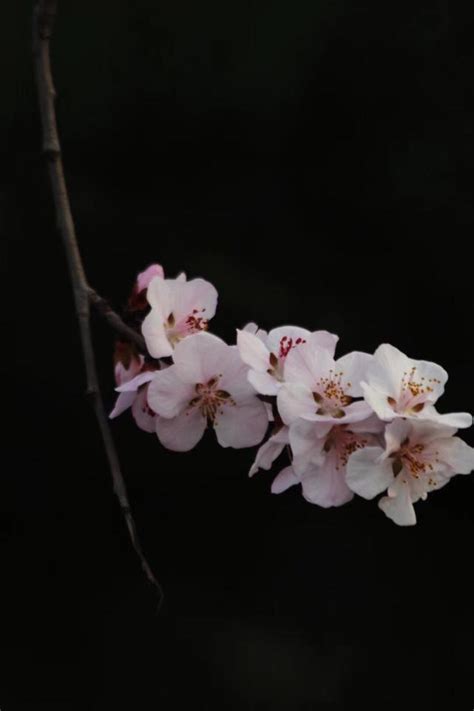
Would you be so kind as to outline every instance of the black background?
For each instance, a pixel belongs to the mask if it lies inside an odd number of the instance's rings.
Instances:
[[[0,641],[7,654],[0,691],[0,709],[234,709],[239,710],[470,709],[474,706],[472,545],[474,480],[462,476],[418,506],[418,527],[398,529],[372,503],[357,500],[340,509],[323,510],[305,503],[297,490],[271,497],[269,473],[246,479],[254,451],[219,449],[210,437],[189,455],[166,452],[125,415],[112,424],[145,551],[166,591],[166,606],[157,617],[155,596],[142,575],[119,514],[96,425],[84,396],[84,375],[69,283],[41,155],[37,108],[30,63],[28,2],[3,8],[1,136],[7,137],[1,169],[6,235],[14,249],[6,312],[14,316],[15,367],[11,362],[11,338],[6,338],[7,379],[14,389],[4,404],[16,441],[12,463],[2,467],[2,623]],[[157,260],[171,277],[181,271],[209,279],[219,290],[220,306],[211,328],[226,339],[250,319],[269,329],[286,322],[338,332],[342,350],[372,350],[381,342],[391,342],[413,357],[438,361],[451,373],[442,411],[472,409],[472,265],[474,124],[472,10],[447,0],[407,2],[337,0],[252,2],[87,0],[60,4],[53,55],[66,174],[83,257],[91,283],[118,308],[125,303],[136,273]],[[112,336],[104,324],[93,321],[104,399],[113,405]]]

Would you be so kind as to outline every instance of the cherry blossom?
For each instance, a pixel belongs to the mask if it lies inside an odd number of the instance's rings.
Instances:
[[[443,487],[455,474],[469,474],[474,468],[474,450],[458,437],[454,436],[456,429],[435,422],[411,420],[398,418],[386,426],[385,437],[385,449],[379,446],[370,446],[353,454],[349,460],[347,470],[347,483],[354,492],[367,499],[371,499],[385,490],[388,494],[379,501],[379,506],[389,518],[399,525],[412,525],[416,523],[416,516],[413,504],[420,499],[426,499],[428,492]]]
[[[156,275],[149,283],[147,291],[147,298],[151,308],[150,312],[143,321],[142,330],[149,353],[155,358],[171,356],[174,348],[184,337],[207,330],[209,320],[214,316],[217,303],[217,291],[210,283],[200,278],[188,281],[183,273],[177,279],[164,279]]]
[[[457,428],[469,427],[472,423],[472,415],[465,413],[439,414],[433,405],[442,394],[448,375],[442,367],[432,362],[412,359],[408,357],[392,345],[382,344],[376,351],[362,383],[364,398],[381,419],[389,421],[399,417],[436,421]]]
[[[326,508],[345,504],[353,498],[353,494],[346,482],[346,466],[352,453],[370,445],[379,444],[378,436],[385,426],[374,415],[364,421],[345,425],[330,425],[298,420],[289,427],[289,438],[293,455],[291,472],[280,473],[272,484],[272,491],[280,493],[284,485],[301,484],[303,497],[309,502]]]
[[[272,330],[268,334],[260,329],[254,332],[248,327],[237,332],[237,342],[242,360],[250,367],[248,378],[258,393],[265,395],[276,395],[284,379],[283,370],[286,359],[290,352],[309,342],[315,347],[320,347],[325,349],[333,356],[338,338],[337,336],[326,331],[317,331],[312,333],[305,329],[295,326],[283,326]]]
[[[220,446],[237,448],[253,446],[261,442],[268,426],[267,412],[264,403],[259,400],[247,378],[247,367],[241,360],[236,346],[229,346],[216,336],[208,333],[199,333],[188,337],[178,342],[173,353],[173,365],[155,373],[149,386],[148,401],[151,408],[160,416],[156,421],[156,433],[164,446],[175,451],[187,451],[193,448],[201,438],[207,426],[214,428]]]
[[[278,391],[277,401],[280,414],[284,422],[289,425],[298,418],[321,423],[343,424],[367,419],[372,412],[371,408],[364,400],[355,401],[354,399],[362,396],[362,389],[360,383],[372,358],[369,354],[358,352],[349,353],[336,361],[328,350],[315,346],[310,341],[292,350],[287,356],[284,367],[284,383]]]

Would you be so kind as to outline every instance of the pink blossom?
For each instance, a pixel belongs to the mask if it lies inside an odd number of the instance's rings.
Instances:
[[[187,281],[184,274],[175,279],[164,279],[157,275],[150,281],[147,291],[147,298],[151,308],[150,312],[143,321],[142,331],[149,352],[155,358],[171,356],[174,348],[183,338],[207,329],[209,320],[214,316],[217,303],[217,293],[214,287],[208,282],[199,278]]]
[[[289,428],[289,438],[293,455],[291,474],[293,484],[301,484],[303,496],[309,502],[326,508],[345,504],[353,498],[353,494],[346,482],[346,467],[352,453],[370,445],[379,444],[378,436],[385,426],[374,415],[364,421],[350,424],[337,425],[314,423],[299,419]],[[282,491],[282,479],[279,474],[272,487],[272,491]],[[290,487],[290,473],[285,472],[285,480]]]
[[[258,393],[265,395],[276,395],[284,379],[284,364],[290,352],[301,347],[303,344],[310,343],[315,347],[320,347],[326,349],[333,356],[338,337],[326,331],[317,331],[312,333],[305,329],[295,326],[284,326],[274,329],[268,333],[261,330],[252,331],[249,324],[246,328],[237,332],[237,342],[242,360],[250,367],[248,378]]]
[[[416,523],[416,516],[413,504],[420,499],[426,499],[428,492],[443,487],[455,474],[469,474],[474,468],[474,450],[459,438],[454,436],[456,429],[435,422],[422,421],[397,418],[385,428],[385,448],[378,446],[370,446],[353,454],[348,463],[347,480],[349,487],[356,493],[368,499],[372,499],[386,489],[388,494],[379,501],[379,506],[389,518],[399,525],[412,525]]]
[[[193,448],[201,438],[207,426],[214,428],[220,446],[237,448],[254,446],[262,440],[268,425],[266,408],[256,395],[247,378],[247,366],[242,363],[236,346],[229,346],[216,336],[206,333],[198,333],[177,342],[173,355],[174,364],[164,370],[156,372],[149,387],[148,400],[150,407],[160,416],[156,421],[156,429],[158,437],[164,446],[175,451],[187,451]]]
[[[442,367],[429,361],[415,360],[409,358],[396,348],[388,344],[382,344],[376,351],[373,359],[367,370],[362,387],[365,400],[382,420],[390,421],[398,417],[434,421],[457,428],[469,427],[472,423],[472,415],[465,413],[439,414],[433,405],[443,393],[448,374]]]
[[[349,353],[336,361],[328,350],[315,346],[310,341],[292,350],[287,356],[284,367],[284,383],[279,390],[277,400],[279,413],[286,424],[290,425],[298,418],[321,423],[343,424],[367,419],[372,412],[370,406],[364,401],[354,399],[362,396],[361,381],[373,356],[359,352]]]

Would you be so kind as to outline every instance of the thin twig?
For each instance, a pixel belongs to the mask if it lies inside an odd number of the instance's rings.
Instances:
[[[125,323],[121,318],[112,308],[109,303],[92,288],[88,286],[88,292],[90,304],[93,305],[96,310],[105,320],[117,334],[127,341],[132,342],[140,352],[146,355],[147,351],[144,338],[136,331]]]
[[[90,327],[90,303],[96,299],[103,301],[95,293],[88,284],[78,246],[64,175],[60,143],[57,128],[54,102],[55,92],[52,76],[49,49],[58,0],[38,0],[34,9],[33,22],[33,47],[35,71],[41,118],[43,142],[43,152],[47,160],[56,214],[57,224],[65,249],[74,296],[76,314],[78,318],[87,382],[87,392],[93,405],[110,468],[115,492],[134,548],[140,560],[143,569],[148,579],[158,590],[161,605],[163,593],[143,553],[130,507],[126,487],[100,392]],[[113,316],[111,310],[106,319],[113,321],[116,328],[121,320]],[[124,323],[119,330],[126,330],[130,339],[130,330]],[[133,341],[141,340],[141,336],[135,334]]]

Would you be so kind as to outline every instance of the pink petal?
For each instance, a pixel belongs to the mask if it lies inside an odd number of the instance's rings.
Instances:
[[[193,313],[194,309],[199,310],[199,316],[209,320],[215,315],[217,304],[218,295],[214,286],[200,277],[189,281],[177,283],[174,293],[173,300],[174,301],[172,311],[177,322]]]
[[[247,375],[249,383],[253,386],[254,390],[260,394],[270,396],[275,396],[280,388],[281,385],[274,377],[267,373],[258,372],[254,370],[249,370]]]
[[[136,391],[132,392],[126,392],[120,393],[117,399],[114,407],[108,417],[112,419],[123,413],[127,408],[131,407],[136,397]]]
[[[220,413],[218,413],[214,426],[219,444],[224,447],[241,448],[255,446],[261,442],[266,432],[268,425],[268,420],[265,407],[261,401],[254,397],[243,404],[235,406],[229,405],[225,405]]]
[[[230,347],[218,337],[212,334],[202,332],[185,338],[177,344],[173,355],[176,371],[183,382],[194,385],[198,383],[207,383],[210,379],[220,375],[223,371],[224,364],[232,357],[229,351]],[[241,361],[239,367],[243,367]]]
[[[394,485],[391,488],[388,496],[382,498],[378,503],[379,508],[392,520],[398,525],[405,526],[416,524],[416,514],[411,499],[410,490],[408,484],[403,482],[399,475]]]
[[[144,384],[150,382],[158,371],[146,371],[141,373],[132,379],[124,383],[116,388],[116,391],[121,392],[135,392]]]
[[[327,508],[334,506],[340,506],[350,501],[353,497],[353,493],[349,488],[346,483],[343,469],[336,469],[337,457],[328,455],[325,460],[323,465],[309,469],[301,481],[304,498],[311,503]]]
[[[371,499],[383,491],[387,489],[394,479],[392,467],[392,460],[383,458],[384,450],[379,447],[366,447],[353,453],[349,458],[346,469],[346,481],[350,489],[364,498]]]
[[[367,370],[374,357],[366,353],[354,351],[340,358],[336,363],[338,370],[343,372],[341,383],[344,392],[353,397],[361,397],[363,393],[361,385],[361,381],[366,380]]]
[[[155,358],[170,357],[173,353],[173,348],[168,339],[164,323],[166,317],[162,313],[161,309],[153,308],[145,318],[141,327],[142,333],[148,350],[151,356]],[[149,288],[148,293],[151,292]]]
[[[195,396],[195,389],[189,384],[184,382],[178,377],[176,365],[173,365],[165,369],[154,373],[154,377],[149,386],[147,395],[149,404],[152,410],[164,418],[170,418],[175,417],[184,410]]]
[[[279,494],[285,491],[292,486],[296,484],[300,483],[298,478],[295,475],[291,466],[288,466],[281,471],[275,478],[272,483],[271,489],[271,493],[275,494]]]
[[[259,469],[270,470],[274,462],[279,456],[289,441],[288,438],[288,428],[282,427],[278,432],[270,437],[259,449],[254,462],[249,472],[249,477],[252,477]]]
[[[152,264],[146,269],[142,272],[138,274],[136,282],[138,292],[142,291],[148,287],[150,282],[153,277],[158,276],[164,279],[164,271],[162,266],[158,264]]]
[[[258,336],[244,330],[237,330],[237,344],[242,361],[253,369],[259,372],[266,373],[270,365],[269,359],[271,353]]]
[[[171,450],[180,452],[189,451],[199,442],[203,435],[207,425],[206,419],[203,416],[198,408],[187,409],[176,417],[169,419],[157,417],[155,422],[157,435],[162,445]]]

